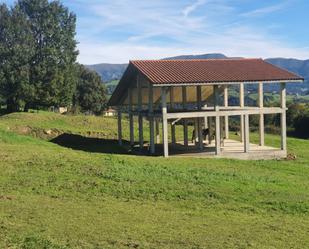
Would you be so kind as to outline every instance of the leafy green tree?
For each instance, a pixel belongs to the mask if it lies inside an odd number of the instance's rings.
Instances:
[[[296,135],[302,138],[309,138],[309,108],[307,108],[307,110],[302,113],[302,114],[295,118],[294,125],[294,127]]]
[[[288,106],[287,117],[287,125],[291,127],[293,127],[297,118],[303,114],[301,113],[304,113],[306,108],[304,104],[300,104],[299,103],[295,104],[292,104]]]
[[[30,85],[30,67],[29,62],[34,54],[33,47],[33,41],[31,36],[29,22],[24,14],[18,6],[11,9],[8,9],[6,5],[2,4],[0,7],[0,82],[0,90],[1,94],[6,100],[7,108],[10,112],[18,110],[33,93],[34,89]]]
[[[30,24],[31,35],[34,41],[34,55],[30,63],[30,83],[34,85],[35,91],[33,98],[29,100],[28,105],[42,105],[46,106],[55,105],[55,106],[68,105],[72,102],[72,98],[75,90],[76,80],[74,72],[74,65],[77,56],[75,36],[76,22],[76,16],[72,13],[58,1],[38,0],[19,0],[16,5],[22,10]]]
[[[90,111],[96,114],[100,114],[106,106],[107,100],[106,94],[106,90],[101,78],[97,73],[88,69],[82,65],[77,65],[77,72],[78,78],[77,89],[75,97],[75,106],[79,106],[82,111]]]

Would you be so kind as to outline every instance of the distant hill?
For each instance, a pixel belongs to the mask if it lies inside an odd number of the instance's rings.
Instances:
[[[104,63],[100,64],[90,65],[85,65],[86,67],[95,71],[99,74],[104,82],[109,82],[113,80],[119,80],[122,76],[127,66],[127,64],[113,64]]]
[[[224,59],[229,58],[223,54],[217,53],[213,53],[211,54],[194,55],[183,55],[172,57],[164,58],[164,60],[173,60],[180,59],[178,60],[187,59]]]
[[[282,58],[270,58],[265,60],[272,64],[288,70],[297,74],[305,78],[306,82],[303,84],[288,84],[288,92],[291,94],[300,94],[309,93],[309,60],[302,60]],[[102,77],[103,81],[107,83],[114,80],[119,80],[122,76],[128,64],[112,64],[102,63],[104,64],[88,65],[87,67],[98,72],[101,77]],[[183,59],[223,59],[242,58],[240,57],[228,57],[223,54],[219,53],[215,53],[213,54],[191,55],[182,55],[168,58],[164,58],[164,60]]]

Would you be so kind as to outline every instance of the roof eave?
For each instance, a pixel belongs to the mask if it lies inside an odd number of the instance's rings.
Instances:
[[[155,87],[174,86],[179,86],[198,85],[226,85],[224,84],[231,85],[244,83],[249,84],[255,84],[259,82],[268,83],[266,84],[285,83],[303,83],[304,81],[304,79],[290,79],[288,80],[264,80],[244,81],[234,81],[210,82],[184,82],[164,83],[152,83]]]

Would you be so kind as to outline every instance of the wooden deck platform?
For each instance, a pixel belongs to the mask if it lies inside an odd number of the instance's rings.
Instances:
[[[183,157],[206,158],[226,158],[246,160],[262,160],[281,159],[286,157],[287,153],[278,148],[271,147],[267,146],[261,146],[254,144],[250,144],[250,149],[248,153],[244,153],[244,143],[234,140],[228,139],[224,141],[221,147],[221,154],[216,156],[215,151],[215,145],[213,141],[210,145],[204,143],[204,150],[200,151],[193,143],[189,144],[189,147],[185,147],[182,143],[178,143],[174,145],[169,144],[169,151],[171,157]],[[163,147],[162,145],[156,145],[156,155],[162,155]],[[146,146],[144,151],[147,151],[147,146]]]

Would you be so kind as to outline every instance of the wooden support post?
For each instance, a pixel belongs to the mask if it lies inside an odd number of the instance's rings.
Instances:
[[[120,110],[118,110],[118,143],[121,147],[122,145],[122,119],[121,121],[122,117],[122,114]]]
[[[160,132],[159,125],[159,121],[156,119],[155,123],[156,127],[156,143],[159,144],[160,144]]]
[[[176,143],[176,125],[172,123],[171,124],[171,139],[172,145],[175,145]]]
[[[167,111],[166,94],[166,88],[164,87],[162,88],[161,89],[161,93],[162,111],[162,116],[163,130],[162,128],[163,134],[163,143],[164,153],[164,157],[168,157],[169,156],[168,145],[168,128],[167,115]]]
[[[217,155],[221,154],[221,142],[220,125],[220,116],[218,115],[216,115],[215,120],[215,154]],[[214,107],[215,111],[219,111],[219,96],[218,85],[215,85],[214,88]]]
[[[175,145],[176,143],[176,137],[175,124],[171,123],[171,135],[172,145]],[[173,110],[174,108],[174,88],[172,87],[170,87],[170,109]]]
[[[265,144],[264,125],[264,114],[261,113],[259,116],[259,144],[260,146],[264,146]],[[264,107],[264,103],[263,86],[263,82],[259,82],[258,93],[258,104],[261,111]]]
[[[225,139],[229,139],[229,116],[226,115],[224,118],[225,126]],[[229,103],[228,102],[228,85],[225,85],[224,88],[224,106],[227,107],[228,107]]]
[[[187,119],[184,119],[183,122],[183,132],[184,142],[184,146],[188,147],[188,123]],[[187,96],[187,91],[186,86],[183,86],[182,89],[183,106],[183,108],[184,112],[186,110]]]
[[[203,143],[203,133],[202,128],[203,130],[202,123],[203,118],[198,118],[198,122],[197,126],[198,130],[198,142],[199,150],[201,150],[202,151],[204,146]],[[202,93],[201,86],[197,86],[196,91],[197,89],[197,98],[198,110],[201,110],[202,108]]]
[[[287,151],[287,136],[286,119],[286,85],[285,83],[281,83],[281,89],[280,93],[281,99],[281,106],[282,110],[281,119],[281,150],[286,151]]]
[[[215,123],[215,154],[217,155],[221,154],[221,142],[220,135],[221,137],[220,132],[220,117],[218,116],[216,116]]]
[[[150,153],[153,154],[155,153],[155,149],[154,132],[154,125],[153,108],[153,86],[150,82],[149,85],[149,101],[148,106],[149,116],[149,120],[150,138]]]
[[[247,114],[245,115],[244,116],[244,152],[247,153],[249,152],[250,148],[250,143],[249,134],[250,130],[249,123],[249,115]]]
[[[197,146],[198,146],[198,118],[194,118],[194,138],[193,136],[194,141],[194,145]]]
[[[208,144],[210,145],[212,141],[212,137],[213,131],[212,124],[211,120],[213,119],[211,117],[207,117],[208,128],[209,130],[208,140]]]
[[[143,117],[141,112],[143,111],[142,108],[142,85],[138,74],[137,78],[137,82],[138,96],[138,110],[139,114],[138,115],[139,133],[139,144],[140,150],[143,150],[144,145],[143,134]]]
[[[239,96],[240,107],[244,108],[244,83],[240,83]],[[242,114],[240,117],[240,131],[241,141],[244,142],[244,117]]]
[[[129,106],[129,118],[130,134],[130,145],[133,146],[134,146],[134,119],[133,112],[132,99],[133,97],[132,92],[132,88],[129,88],[128,92]]]

